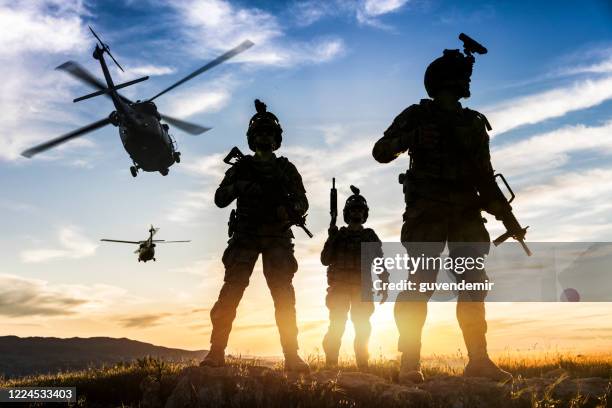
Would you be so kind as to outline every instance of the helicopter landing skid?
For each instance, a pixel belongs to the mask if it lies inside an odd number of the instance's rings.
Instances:
[[[130,172],[133,177],[136,177],[138,173],[139,167],[135,165],[134,165],[130,167]]]

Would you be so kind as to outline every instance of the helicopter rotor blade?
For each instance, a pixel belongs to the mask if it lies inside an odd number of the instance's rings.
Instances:
[[[88,26],[89,29],[100,44],[105,52],[106,52],[121,71],[124,72],[123,68],[121,66],[113,56],[110,52],[110,47],[102,41],[100,37],[94,31],[91,26]]]
[[[111,123],[109,118],[104,118],[104,119],[97,121],[61,136],[48,141],[28,149],[22,152],[22,156],[29,158],[37,154],[57,146],[75,138],[79,137],[85,134],[107,125]]]
[[[104,91],[107,90],[107,86],[86,69],[79,64],[73,61],[68,61],[55,68],[57,70],[61,70],[66,72],[76,78],[96,89],[100,91]],[[129,99],[122,96],[123,95],[118,94],[123,101],[127,103],[133,103]],[[110,97],[109,93],[104,96]]]
[[[101,241],[108,242],[121,243],[138,244],[142,243],[142,241],[129,241],[123,240],[105,239],[101,239]]]
[[[248,40],[246,40],[236,47],[228,51],[182,79],[178,81],[169,87],[160,92],[156,95],[149,99],[149,101],[152,101],[158,97],[175,88],[187,81],[218,65],[231,58],[246,50],[254,45],[254,43]]]
[[[152,242],[161,243],[182,243],[191,242],[191,240],[182,240],[168,241],[162,240],[160,241],[154,241]]]
[[[163,120],[189,134],[196,135],[203,133],[211,129],[210,127],[206,127],[202,126],[169,116],[164,114],[160,114]]]

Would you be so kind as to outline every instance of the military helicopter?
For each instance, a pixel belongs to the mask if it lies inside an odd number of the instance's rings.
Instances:
[[[159,171],[164,177],[168,174],[170,166],[180,162],[180,153],[176,149],[176,144],[169,132],[169,126],[160,120],[165,121],[188,133],[196,135],[211,129],[168,116],[159,112],[153,100],[193,78],[246,50],[255,44],[247,40],[178,81],[147,100],[134,102],[118,93],[119,89],[147,80],[147,76],[116,85],[113,81],[104,57],[106,53],[121,71],[124,70],[111,53],[108,45],[104,43],[91,27],[88,27],[97,41],[92,57],[99,62],[107,85],[96,78],[84,68],[75,62],[69,61],[55,68],[64,71],[96,89],[97,91],[75,99],[72,102],[77,102],[97,96],[104,95],[111,99],[116,109],[107,117],[26,150],[21,154],[28,158],[109,124],[119,127],[119,134],[124,147],[133,161],[130,171],[133,177],[137,176],[139,170],[150,172]]]
[[[159,230],[159,228],[154,228],[151,224],[149,231],[149,238],[143,241],[129,241],[121,240],[105,239],[101,239],[101,241],[108,242],[125,243],[134,244],[138,244],[139,248],[133,253],[138,254],[138,262],[146,262],[150,260],[156,261],[155,254],[155,250],[156,244],[161,243],[181,243],[192,242],[189,240],[169,241],[161,240],[154,240],[153,237]]]

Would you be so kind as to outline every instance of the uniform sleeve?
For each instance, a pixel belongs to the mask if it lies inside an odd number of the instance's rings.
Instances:
[[[370,234],[369,240],[372,244],[370,245],[376,245],[372,252],[373,257],[372,261],[373,263],[374,258],[381,258],[385,256],[382,249],[382,243],[381,241],[373,229],[367,229]],[[389,282],[389,274],[385,267],[384,272],[378,274],[379,278],[384,282]]]
[[[379,162],[383,163],[387,163],[393,160],[406,151],[411,149],[415,142],[416,136],[416,130],[418,126],[418,113],[419,105],[411,105],[396,117],[389,128],[384,133],[383,137],[375,143],[372,153],[373,157]]]
[[[287,159],[287,166],[286,173],[290,184],[288,187],[290,191],[295,208],[301,215],[305,214],[309,208],[309,204],[306,196],[306,192],[302,180],[302,178],[296,167],[290,162]]]
[[[373,229],[368,229],[369,234],[369,238],[368,241],[373,244],[376,244],[376,248],[373,252],[374,257],[381,257],[383,256],[382,243],[381,241]]]
[[[496,203],[499,199],[497,192],[498,188],[494,176],[494,170],[492,166],[490,152],[490,138],[487,132],[490,127],[486,118],[481,114],[475,112],[476,116],[476,125],[479,130],[477,133],[478,137],[474,156],[476,171],[477,188],[481,197],[484,209],[494,215],[497,215],[498,211],[495,209],[502,205],[507,203]]]
[[[334,244],[336,237],[339,234],[337,233],[334,235],[329,236],[325,243],[322,251],[320,256],[321,262],[324,266],[328,266],[332,263],[334,255]]]
[[[216,191],[214,199],[216,205],[221,208],[227,207],[230,204],[237,198],[236,190],[234,186],[237,178],[236,170],[235,166],[234,166],[227,170],[223,179]]]

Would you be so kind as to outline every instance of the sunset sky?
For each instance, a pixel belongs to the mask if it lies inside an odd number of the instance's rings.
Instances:
[[[285,132],[280,153],[290,159],[301,172],[311,206],[308,218],[313,240],[294,228],[296,253],[300,267],[295,279],[301,348],[306,355],[318,349],[327,324],[325,268],[318,261],[329,221],[328,195],[332,176],[337,178],[340,204],[345,202],[351,184],[358,185],[371,206],[368,224],[385,241],[399,241],[403,199],[396,175],[408,166],[407,155],[385,166],[371,158],[372,145],[401,110],[426,96],[422,79],[426,66],[446,48],[461,48],[457,35],[464,31],[490,49],[487,55],[477,57],[472,80],[472,97],[463,104],[486,114],[493,127],[491,146],[494,169],[504,173],[517,194],[514,214],[529,228],[528,241],[612,241],[612,7],[607,0],[584,1],[498,2],[427,0],[340,0],[276,1],[174,0],[76,1],[40,0],[19,2],[0,0],[0,130],[0,335],[79,337],[104,336],[125,337],[171,347],[207,349],[210,331],[209,313],[223,281],[221,254],[226,245],[228,209],[214,207],[213,194],[227,166],[221,160],[234,144],[248,152],[245,133],[255,97],[262,99],[279,118]],[[150,80],[124,90],[130,99],[145,99],[247,38],[256,44],[248,51],[157,100],[160,111],[214,128],[200,137],[172,129],[183,158],[166,176],[143,172],[135,179],[129,174],[130,159],[120,143],[116,127],[105,128],[30,160],[18,154],[27,147],[107,116],[114,109],[109,99],[97,98],[75,104],[71,100],[92,90],[53,68],[68,60],[78,61],[101,78],[100,68],[90,56],[95,44],[86,26],[94,26],[127,72],[110,68],[117,82],[150,74]],[[611,304],[498,303],[488,305],[491,350],[495,352],[520,349],[594,351],[612,350]],[[239,309],[228,349],[232,352],[270,356],[280,354],[271,299],[258,263]],[[423,345],[426,353],[454,353],[463,347],[452,304],[432,304]],[[158,246],[157,261],[139,265],[130,245],[100,243],[99,238],[144,240],[150,223],[160,228],[159,239],[191,239],[192,243]],[[376,307],[371,353],[395,356],[397,336],[391,304]],[[490,235],[497,236],[503,227],[489,216]],[[343,351],[350,352],[352,330],[347,331]]]

